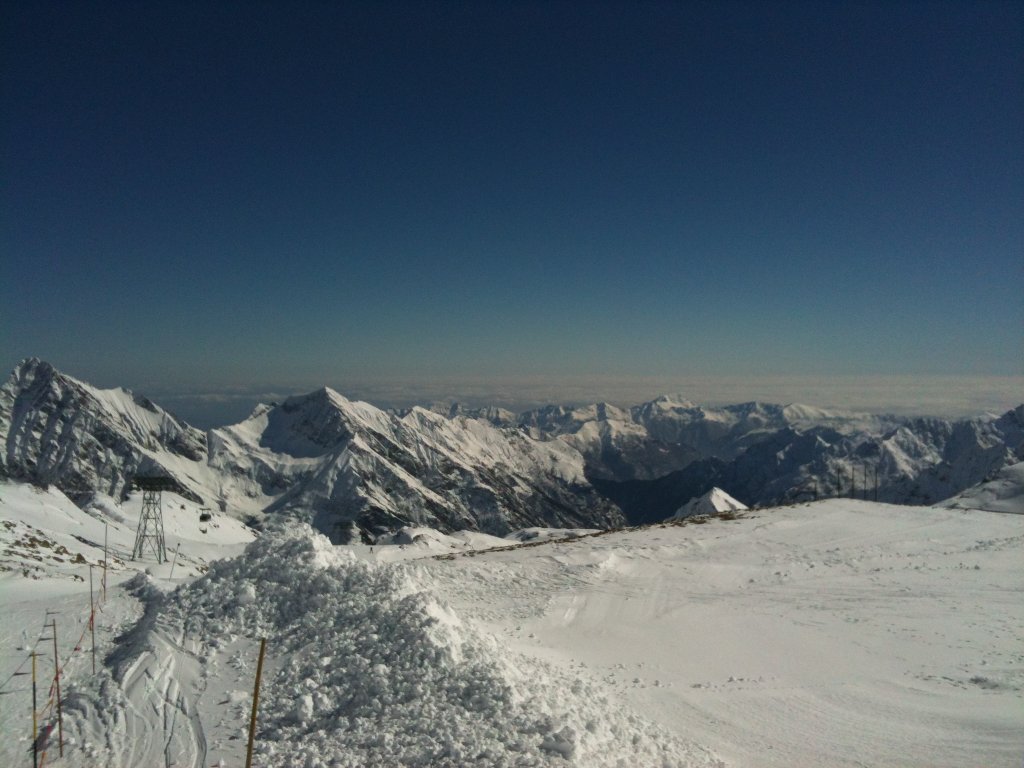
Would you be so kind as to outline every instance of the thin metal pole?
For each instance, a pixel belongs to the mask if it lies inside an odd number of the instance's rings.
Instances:
[[[38,654],[34,650],[31,654],[32,660],[32,684],[33,718],[33,768],[38,768],[38,745],[37,700],[36,658]]]
[[[90,628],[92,644],[92,672],[94,676],[96,672],[96,655],[95,632],[95,611],[93,593],[93,564],[89,564],[90,600]]]
[[[52,619],[52,625],[54,649],[55,680],[57,699],[58,722],[59,730],[59,754],[63,758],[63,736],[62,707],[60,687],[60,672],[58,658],[56,620]]]
[[[174,556],[168,579],[170,582],[173,576],[173,573],[180,548],[180,540],[176,548]]]
[[[252,764],[252,756],[256,723],[260,684],[266,644],[266,638],[262,638],[261,641],[259,657],[254,688],[253,701],[250,724],[246,762],[245,764],[246,768],[251,768]]]

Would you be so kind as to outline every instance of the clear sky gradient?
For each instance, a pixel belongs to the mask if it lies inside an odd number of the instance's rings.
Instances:
[[[657,395],[650,389],[701,379],[757,382],[899,376],[903,382],[945,376],[1024,382],[1024,12],[1020,3],[570,3],[566,2],[402,3],[51,3],[3,2],[0,29],[2,100],[0,359],[6,369],[30,354],[101,386],[123,385],[164,397],[307,389],[322,383],[368,396],[399,387],[410,400],[489,387],[516,399],[516,382],[547,382],[546,397],[601,390],[600,382],[635,382],[636,401]]]

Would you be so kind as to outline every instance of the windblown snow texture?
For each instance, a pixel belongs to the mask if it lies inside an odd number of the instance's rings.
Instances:
[[[705,750],[683,743],[626,711],[582,682],[538,661],[518,658],[468,627],[420,586],[420,576],[406,567],[361,563],[305,526],[274,530],[251,544],[241,558],[215,563],[206,576],[170,595],[159,607],[155,622],[165,634],[199,641],[196,655],[214,665],[237,636],[268,638],[267,670],[261,693],[258,763],[268,765],[323,766],[531,766],[564,764],[565,759],[584,766],[717,765]],[[140,636],[135,643],[144,647],[150,641]]]

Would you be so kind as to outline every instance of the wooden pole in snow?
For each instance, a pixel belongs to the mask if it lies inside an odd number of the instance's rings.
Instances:
[[[89,622],[91,635],[92,647],[92,672],[94,676],[96,672],[96,656],[95,633],[95,613],[93,591],[93,564],[89,564],[90,601],[90,618]]]
[[[60,687],[60,672],[58,656],[56,621],[54,617],[52,621],[52,626],[54,650],[55,678],[55,682],[57,702],[59,737],[59,755],[63,758],[63,735],[62,712],[62,707]]]
[[[32,690],[33,712],[33,768],[38,768],[38,737],[37,714],[37,692],[36,669],[36,657],[38,655],[34,649],[31,654],[32,660]]]
[[[260,650],[255,681],[251,716],[246,760],[245,764],[246,768],[251,768],[252,764],[252,756],[257,715],[260,685],[266,644],[266,638],[261,638]]]

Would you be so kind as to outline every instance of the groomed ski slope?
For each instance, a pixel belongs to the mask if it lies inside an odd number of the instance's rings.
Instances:
[[[104,671],[95,681],[77,669],[65,726],[73,747],[51,765],[242,765],[259,636],[268,636],[256,764],[298,766],[415,765],[752,766],[1018,766],[1024,750],[1024,517],[1012,515],[839,500],[744,513],[735,520],[713,519],[479,552],[439,536],[412,536],[405,546],[333,548],[306,528],[269,533],[237,559],[213,564],[206,575],[168,595],[161,580],[138,576],[113,602],[146,607],[145,618],[114,644]],[[23,762],[29,744],[23,737],[3,752]]]
[[[457,614],[480,621],[513,650],[572,668],[601,683],[634,711],[713,750],[731,766],[1019,766],[1024,750],[1024,526],[1019,516],[834,500],[792,507],[745,512],[741,518],[612,534],[546,547],[458,559],[432,569]]]

